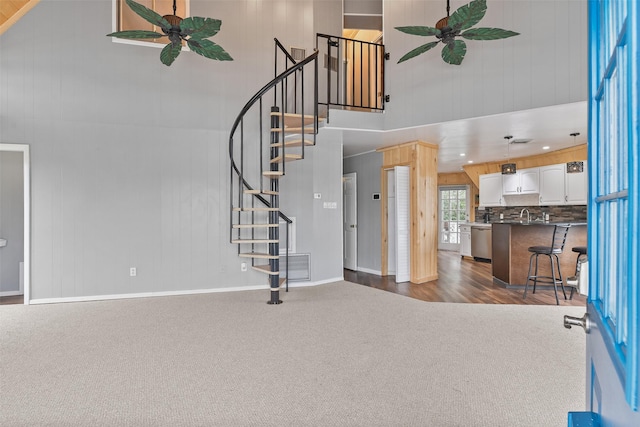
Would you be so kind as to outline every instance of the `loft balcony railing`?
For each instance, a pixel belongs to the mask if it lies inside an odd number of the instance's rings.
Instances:
[[[388,98],[385,94],[385,62],[387,58],[384,45],[373,42],[368,42],[323,34],[317,34],[316,41],[316,48],[319,52],[319,60],[326,76],[321,85],[327,85],[319,90],[320,95],[319,104],[327,108],[326,114],[328,120],[328,109],[333,108],[339,108],[363,111],[383,111]]]

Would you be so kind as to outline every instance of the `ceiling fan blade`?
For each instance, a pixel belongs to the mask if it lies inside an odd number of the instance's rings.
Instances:
[[[210,59],[219,60],[228,60],[230,61],[234,59],[219,45],[209,40],[203,39],[196,39],[192,38],[187,40],[187,44],[192,51],[200,55]]]
[[[158,26],[167,31],[171,29],[171,24],[164,18],[156,12],[132,0],[126,0],[126,3],[134,12],[147,21],[152,24]]]
[[[398,60],[398,63],[400,63],[417,56],[425,52],[426,52],[436,46],[440,41],[435,41],[420,46],[410,51]]]
[[[437,28],[422,26],[405,26],[401,27],[395,27],[395,29],[408,34],[422,36],[435,36],[440,35],[441,31]]]
[[[446,44],[443,48],[441,54],[443,60],[448,63],[454,65],[460,65],[463,60],[466,53],[466,43],[461,40],[456,40],[451,43]]]
[[[486,0],[473,0],[468,4],[460,7],[449,17],[448,26],[457,31],[463,30],[471,27],[479,22],[485,15],[487,9]]]
[[[496,28],[474,28],[468,30],[461,33],[460,36],[472,40],[491,40],[502,39],[512,37],[521,34],[513,31]]]
[[[163,34],[151,31],[141,30],[127,30],[125,31],[121,31],[107,34],[107,36],[120,38],[137,39],[154,39],[166,36]]]
[[[197,39],[202,39],[211,37],[218,33],[221,27],[222,21],[218,19],[197,17],[191,17],[181,20],[180,27],[182,33]]]
[[[182,48],[182,43],[169,43],[162,49],[160,57],[162,63],[169,66],[173,63],[180,53]]]

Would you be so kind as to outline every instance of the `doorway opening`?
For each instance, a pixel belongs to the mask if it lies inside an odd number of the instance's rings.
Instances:
[[[439,230],[438,250],[444,250],[459,251],[461,239],[460,232],[460,225],[468,221],[469,215],[469,190],[468,186],[441,186],[439,189]]]
[[[21,303],[28,304],[30,299],[30,165],[29,146],[21,144],[0,144],[0,239],[4,239],[0,248],[0,303]]]
[[[354,172],[343,175],[343,246],[343,268],[355,271],[357,270],[357,174]]]

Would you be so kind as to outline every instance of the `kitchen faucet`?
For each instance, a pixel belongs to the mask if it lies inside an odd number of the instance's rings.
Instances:
[[[521,210],[520,217],[522,219],[524,211],[526,211],[527,215],[527,222],[530,222],[530,214],[528,209],[526,208],[524,208]]]

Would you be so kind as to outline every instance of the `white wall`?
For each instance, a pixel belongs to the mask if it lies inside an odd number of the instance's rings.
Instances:
[[[237,249],[229,243],[229,186],[228,132],[242,105],[273,76],[273,37],[279,38],[285,46],[314,47],[316,31],[335,32],[328,16],[341,14],[340,0],[192,1],[191,15],[219,18],[223,22],[221,31],[212,39],[235,57],[233,62],[214,62],[185,51],[170,68],[159,61],[160,49],[115,43],[105,35],[111,31],[112,1],[43,0],[0,38],[0,142],[23,143],[31,145],[32,197],[32,300],[267,285],[265,276],[255,272],[240,273]],[[312,281],[323,281],[341,274],[341,239],[330,242],[310,240],[298,243],[307,247],[318,266],[312,270]],[[307,195],[321,179],[323,185],[341,189],[341,172],[309,162],[305,165]],[[331,159],[341,156],[340,140],[320,149],[321,155]],[[284,213],[300,218],[312,201],[301,200]],[[326,228],[341,230],[341,220],[323,219]],[[129,267],[137,267],[137,277],[129,277]]]
[[[370,272],[381,272],[381,246],[380,241],[381,219],[381,200],[372,200],[373,193],[381,193],[381,179],[380,174],[383,158],[382,153],[376,152],[372,152],[344,159],[344,173],[356,172],[358,181],[358,193],[357,198],[358,210],[357,214],[358,232],[358,268]]]
[[[446,1],[402,0],[384,0],[384,41],[391,58],[387,63],[386,93],[391,96],[391,101],[386,105],[385,128],[389,129],[468,118],[587,100],[587,2],[580,0],[488,0],[486,16],[474,27],[496,27],[519,32],[518,36],[502,40],[484,41],[465,40],[468,52],[460,66],[447,64],[441,58],[442,44],[419,56],[397,65],[397,60],[410,50],[437,38],[413,36],[398,31],[393,27],[418,25],[434,27],[436,22],[446,15]],[[469,2],[468,0],[451,0],[451,12]]]

